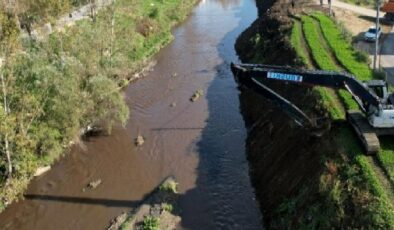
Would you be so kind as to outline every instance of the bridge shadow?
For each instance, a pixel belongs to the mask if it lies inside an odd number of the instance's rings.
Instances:
[[[142,200],[138,201],[122,200],[109,199],[99,198],[79,197],[59,196],[48,195],[30,194],[29,194],[25,194],[24,196],[26,199],[33,200],[51,201],[55,202],[74,203],[80,204],[97,205],[102,205],[108,207],[135,207],[139,205],[144,201]]]

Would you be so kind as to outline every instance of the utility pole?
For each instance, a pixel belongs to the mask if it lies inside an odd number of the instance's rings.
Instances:
[[[329,15],[331,18],[332,14],[332,5],[331,1],[333,0],[328,0],[329,10]]]
[[[373,69],[376,70],[377,60],[379,45],[378,32],[379,26],[380,28],[379,21],[380,4],[380,0],[377,0],[376,3],[377,3],[376,10],[377,10],[376,15],[376,24],[375,41],[375,48],[373,64]]]

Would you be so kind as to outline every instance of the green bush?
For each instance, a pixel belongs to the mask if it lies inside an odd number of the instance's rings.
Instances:
[[[160,222],[159,218],[154,217],[150,216],[145,216],[143,222],[143,230],[159,230],[159,220]]]

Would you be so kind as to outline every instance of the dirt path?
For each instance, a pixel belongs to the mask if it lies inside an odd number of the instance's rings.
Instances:
[[[332,6],[351,11],[356,13],[362,15],[370,17],[376,18],[376,11],[372,9],[367,8],[354,5],[346,3],[339,1],[336,0],[332,1]],[[380,12],[380,17],[383,17],[384,13],[382,12]],[[318,0],[314,1],[318,4],[320,4],[320,1]],[[327,3],[323,5],[327,7],[328,7]],[[326,1],[324,1],[325,3],[326,3]]]

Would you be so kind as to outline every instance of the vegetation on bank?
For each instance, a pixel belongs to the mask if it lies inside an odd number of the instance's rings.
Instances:
[[[297,64],[299,64],[302,66],[306,66],[307,68],[311,68],[312,66],[311,60],[308,57],[307,51],[304,48],[304,41],[301,39],[303,38],[302,33],[302,27],[301,23],[297,20],[295,20],[292,29],[290,38],[290,42],[298,55],[298,59]]]
[[[2,63],[0,72],[0,210],[18,197],[24,189],[38,167],[50,164],[59,157],[74,139],[80,135],[82,130],[86,127],[104,123],[109,131],[116,122],[124,124],[128,118],[128,108],[119,89],[126,84],[131,74],[139,69],[146,60],[172,39],[171,27],[186,17],[196,1],[170,0],[166,1],[156,0],[116,0],[109,6],[101,10],[91,19],[78,21],[75,25],[53,33],[46,39],[41,40],[20,36],[19,25],[23,26],[24,17],[32,17],[38,25],[43,20],[49,20],[68,11],[73,7],[86,2],[77,0],[56,2],[50,0],[31,3],[20,0],[14,5],[1,5],[0,20],[0,56]]]
[[[394,143],[388,138],[382,138],[380,139],[381,143],[381,147],[382,149],[377,156],[377,159],[379,163],[388,177],[393,187],[394,185]]]
[[[314,16],[318,20],[325,39],[333,52],[336,58],[345,69],[349,72],[356,76],[359,80],[363,81],[368,80],[372,78],[372,70],[366,64],[368,60],[368,56],[360,51],[356,51],[353,47],[349,41],[345,40],[342,32],[338,28],[334,21],[330,18],[321,13],[315,13]]]
[[[388,229],[394,227],[394,213],[392,205],[374,170],[359,145],[350,128],[340,128],[336,131],[338,146],[344,146],[338,156],[325,156],[325,170],[320,179],[318,200],[325,200],[316,204],[313,200],[317,198],[311,195],[313,188],[305,188],[295,197],[282,203],[278,211],[279,215],[284,217],[274,224],[278,226],[285,224],[290,224],[296,214],[297,207],[304,207],[311,202],[315,204],[306,210],[305,216],[301,217],[300,225],[309,228],[328,228],[346,226],[352,226],[360,228],[379,228]],[[354,75],[362,73],[362,80],[371,79],[372,75],[366,60],[358,60],[354,50],[344,38],[332,20],[321,13],[314,16],[318,18],[326,40],[339,62]],[[340,70],[330,56],[327,60],[328,52],[324,47],[320,39],[318,43],[314,41],[319,35],[317,25],[312,17],[303,16],[302,20],[305,37],[315,62],[319,68],[329,70]],[[390,168],[393,169],[392,151],[387,151],[386,144],[383,140],[382,150],[377,157],[390,176]],[[296,47],[299,43],[291,42],[299,57],[307,57],[306,51]],[[354,106],[348,103],[355,103],[350,97],[346,98],[341,95],[341,102],[347,108]],[[333,95],[329,92],[329,96],[322,94],[322,98],[332,99]],[[331,111],[341,104],[336,104],[336,106],[327,108]],[[293,33],[298,30],[293,28]],[[298,36],[303,36],[300,32]],[[334,120],[336,116],[331,116]]]
[[[313,68],[312,61],[309,57],[305,42],[303,39],[303,34],[302,25],[299,20],[294,20],[290,38],[290,42],[296,53],[298,55],[296,63],[302,66],[304,66],[310,69]],[[327,110],[330,114],[330,117],[334,119],[339,119],[344,118],[345,115],[343,110],[341,110],[338,106],[334,95],[332,95],[331,91],[323,87],[315,87],[314,89],[322,98],[321,102],[324,108],[327,108]]]
[[[304,35],[308,45],[310,47],[313,58],[317,64],[321,69],[334,71],[337,70],[337,66],[336,66],[334,61],[331,59],[330,55],[323,45],[321,41],[321,37],[320,36],[314,20],[310,17],[306,16],[303,16],[302,19]]]
[[[360,81],[372,80],[374,76],[369,68],[368,57],[367,55],[356,50],[350,45],[350,41],[346,40],[339,29],[334,21],[330,18],[321,13],[315,13],[313,17],[318,19],[325,38],[330,47],[343,67],[347,69],[350,73],[357,77]],[[379,153],[377,158],[380,162],[384,170],[390,178],[394,173],[393,168],[394,166],[392,156],[390,158],[391,148],[386,148],[390,146],[388,139],[382,139],[382,151]],[[353,99],[349,96],[343,98],[344,100],[344,105],[348,108],[357,108]]]

